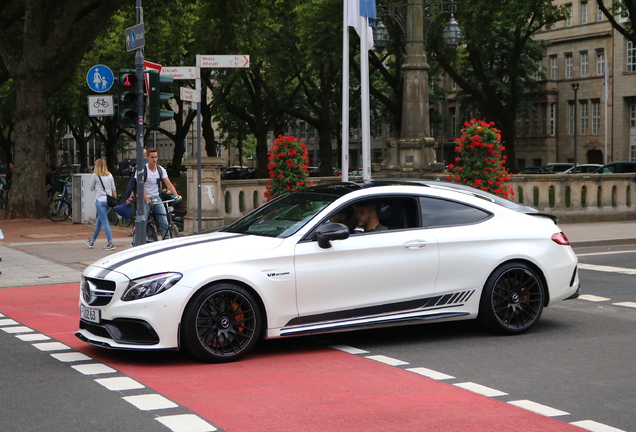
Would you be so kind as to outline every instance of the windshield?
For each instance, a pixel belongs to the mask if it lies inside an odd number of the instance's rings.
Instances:
[[[339,195],[305,192],[298,192],[286,195],[270,202],[226,228],[224,232],[240,233],[283,238],[293,235],[324,208],[339,198]]]

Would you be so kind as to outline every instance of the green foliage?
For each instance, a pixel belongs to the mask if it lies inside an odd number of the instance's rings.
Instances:
[[[501,135],[499,130],[495,128],[493,122],[488,123],[474,119],[464,124],[461,137],[456,139],[456,146],[455,150],[458,155],[455,160],[458,165],[449,164],[452,174],[448,175],[447,180],[477,188],[509,199],[514,193],[513,189],[503,182],[509,181],[511,176],[507,171],[505,167],[507,157],[501,153],[506,149],[501,143]]]
[[[291,136],[281,136],[280,135],[274,143],[270,151],[269,162],[267,166],[270,171],[270,179],[266,188],[265,197],[270,200],[280,195],[298,190],[306,187],[310,185],[308,178],[308,155],[306,147],[302,142]]]

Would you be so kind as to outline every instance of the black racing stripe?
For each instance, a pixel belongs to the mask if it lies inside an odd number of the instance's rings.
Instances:
[[[104,279],[109,272],[114,270],[122,266],[138,259],[150,256],[156,254],[189,246],[194,245],[206,243],[211,243],[222,240],[230,239],[243,236],[243,234],[238,234],[236,235],[219,238],[199,240],[183,244],[174,245],[170,245],[163,248],[143,253],[119,262],[110,267],[106,268],[99,273],[96,278]]]
[[[433,307],[439,307],[449,303],[449,299],[455,294],[448,294],[443,296],[436,296],[402,302],[353,309],[298,317],[289,321],[285,326],[303,325],[329,321],[343,320],[390,313],[405,312],[412,310]]]

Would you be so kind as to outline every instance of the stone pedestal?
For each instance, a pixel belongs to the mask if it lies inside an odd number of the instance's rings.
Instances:
[[[220,206],[222,205],[221,182],[221,169],[224,165],[224,161],[220,158],[214,157],[206,157],[201,159],[201,229],[206,230],[223,226],[223,218],[221,215]],[[198,196],[198,185],[197,162],[197,158],[188,158],[181,164],[187,168],[187,190],[188,194],[187,209],[187,214],[184,221],[184,231],[189,232],[198,232],[198,211],[199,207]]]
[[[387,155],[380,166],[383,171],[412,171],[435,172],[444,171],[443,163],[437,163],[435,152],[437,145],[434,139],[430,138],[392,139],[387,143],[388,149]]]

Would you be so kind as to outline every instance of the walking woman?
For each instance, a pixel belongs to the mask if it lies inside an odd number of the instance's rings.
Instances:
[[[111,195],[116,198],[116,186],[113,177],[108,170],[107,165],[105,160],[100,158],[95,161],[95,167],[90,182],[89,187],[91,191],[96,191],[96,200],[95,204],[97,212],[97,217],[95,229],[91,239],[86,240],[87,247],[92,248],[103,226],[108,243],[104,250],[115,250],[113,242],[112,235],[107,215],[110,209],[107,202],[107,195]]]

